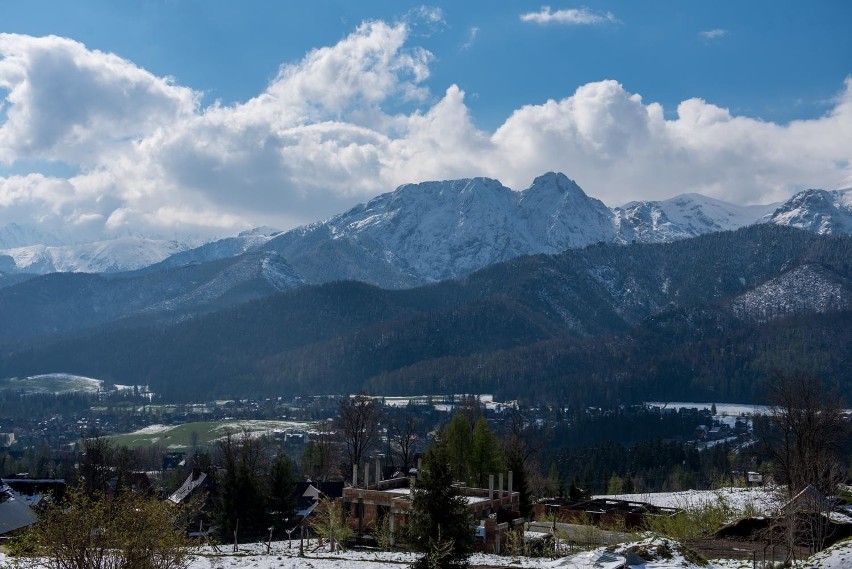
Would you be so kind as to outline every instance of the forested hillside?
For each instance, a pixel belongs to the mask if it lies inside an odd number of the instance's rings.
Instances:
[[[759,381],[774,370],[818,372],[849,386],[847,353],[852,334],[851,238],[822,236],[775,226],[757,226],[668,244],[652,245],[598,245],[553,256],[525,257],[490,267],[466,278],[413,289],[390,291],[355,282],[341,282],[289,291],[178,322],[149,325],[117,321],[94,331],[6,346],[0,358],[0,377],[18,376],[62,370],[125,384],[146,384],[168,399],[197,399],[206,397],[370,391],[384,394],[490,392],[506,397],[547,397],[568,402],[630,402],[649,397],[711,398],[717,401],[751,401],[760,398]],[[780,278],[800,283],[795,300],[786,296]]]

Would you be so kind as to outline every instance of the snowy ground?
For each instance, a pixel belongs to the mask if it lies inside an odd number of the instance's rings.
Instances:
[[[605,498],[649,503],[659,507],[667,507],[683,509],[699,508],[711,504],[717,504],[721,501],[734,511],[741,512],[749,510],[758,515],[764,515],[774,510],[777,503],[777,492],[774,488],[755,487],[751,488],[725,488],[709,491],[690,490],[681,492],[646,493],[594,496],[594,498]]]
[[[408,567],[417,558],[417,554],[401,552],[386,552],[371,550],[350,550],[332,553],[325,547],[318,549],[310,541],[303,557],[298,556],[298,541],[294,540],[290,548],[287,541],[273,542],[269,553],[265,544],[243,544],[235,554],[230,546],[220,546],[218,551],[208,547],[199,549],[188,569],[390,569]],[[704,566],[678,543],[664,537],[647,537],[609,549],[609,553],[618,556],[626,556],[629,551],[650,559],[648,563],[629,566],[633,569],[660,569],[669,568],[692,569],[752,569],[751,561],[733,560],[712,560]],[[600,560],[607,550],[601,548],[589,551],[572,553],[558,558],[533,558],[476,554],[471,559],[471,566],[476,567],[530,569],[575,569],[604,568],[609,566]],[[852,540],[835,545],[796,566],[804,568],[847,569],[852,567]],[[9,567],[11,559],[0,553],[0,567]]]

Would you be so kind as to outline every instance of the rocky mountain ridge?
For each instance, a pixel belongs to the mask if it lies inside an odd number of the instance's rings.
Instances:
[[[358,280],[386,288],[405,288],[462,276],[495,263],[530,254],[552,254],[597,243],[663,243],[760,223],[785,225],[819,233],[852,234],[852,190],[805,190],[784,203],[761,206],[739,206],[696,194],[686,194],[666,200],[633,202],[611,209],[590,196],[563,174],[550,172],[537,178],[527,190],[514,191],[487,177],[405,185],[326,220],[284,232],[264,227],[195,247],[174,241],[128,238],[92,244],[57,246],[34,245],[0,250],[0,273],[99,272],[106,273],[140,269],[153,271],[213,261],[255,251],[269,251],[281,255],[304,283],[315,284],[339,280]],[[12,232],[22,239],[27,233],[19,226]]]

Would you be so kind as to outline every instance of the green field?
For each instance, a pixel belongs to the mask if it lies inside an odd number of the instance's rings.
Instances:
[[[225,437],[229,431],[233,433],[248,432],[255,436],[289,430],[310,430],[313,424],[305,422],[265,420],[228,420],[223,421],[195,422],[172,426],[160,425],[153,425],[132,433],[116,435],[109,437],[115,444],[135,448],[145,447],[157,444],[172,450],[187,450],[193,447],[194,432],[197,436],[196,446],[208,446]]]

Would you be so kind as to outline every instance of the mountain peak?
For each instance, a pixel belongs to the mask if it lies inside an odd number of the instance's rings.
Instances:
[[[852,233],[852,190],[830,190],[808,189],[800,192],[776,209],[769,220],[770,223],[790,226],[822,234],[845,234]]]
[[[528,191],[534,191],[546,188],[552,188],[557,189],[560,193],[577,192],[585,196],[586,195],[576,182],[560,172],[548,172],[535,178]]]

